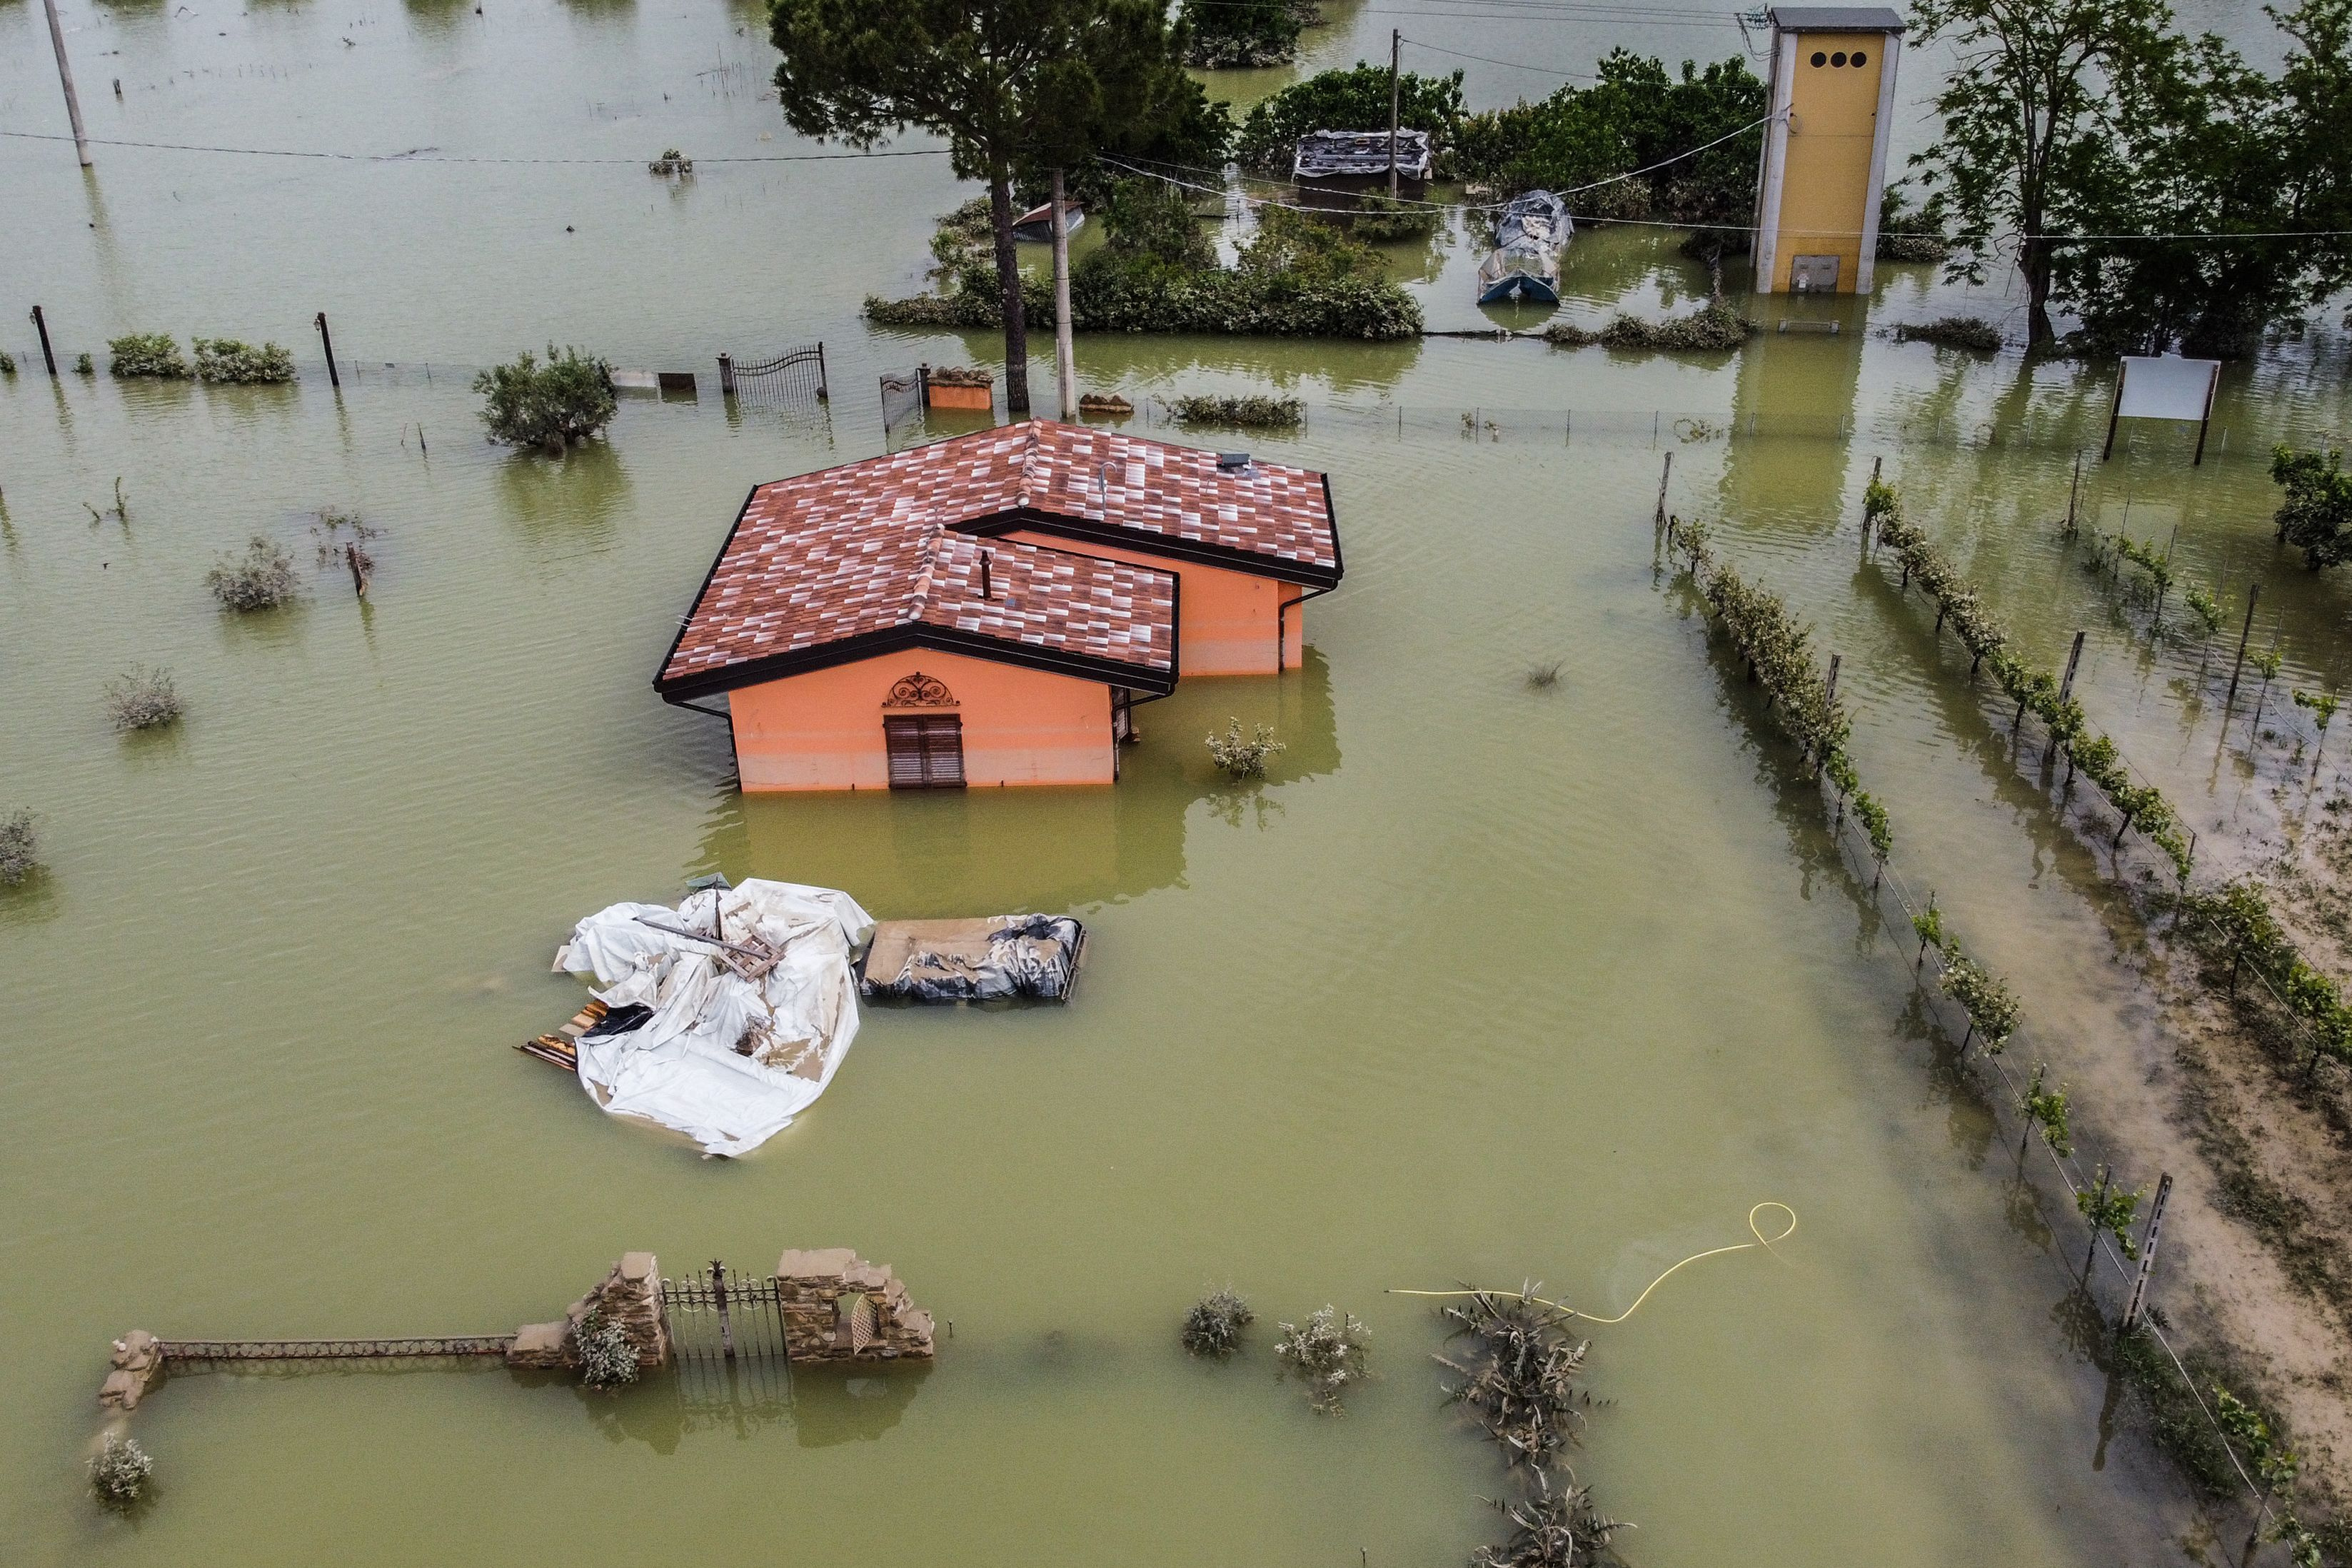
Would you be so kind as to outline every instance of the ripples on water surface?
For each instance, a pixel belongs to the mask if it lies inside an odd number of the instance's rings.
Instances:
[[[2101,433],[2103,382],[1861,337],[1772,337],[1721,364],[1437,341],[1417,348],[1082,341],[1085,380],[1140,394],[1275,381],[1315,405],[1302,438],[1250,444],[1333,473],[1350,575],[1309,612],[1309,666],[1278,683],[1198,680],[1151,709],[1118,790],[746,801],[731,791],[723,727],[655,700],[648,678],[747,485],[877,451],[876,370],[985,356],[984,340],[868,338],[852,316],[866,289],[912,287],[930,216],[955,199],[934,162],[716,167],[681,192],[623,168],[262,163],[105,148],[87,186],[54,145],[5,142],[0,277],[48,306],[69,353],[132,328],[301,338],[320,307],[370,370],[334,399],[316,364],[290,392],[0,382],[0,801],[40,811],[50,877],[0,904],[7,1005],[0,1153],[16,1237],[0,1310],[13,1419],[0,1434],[0,1526],[27,1563],[607,1559],[662,1549],[974,1563],[1446,1562],[1489,1536],[1495,1462],[1437,1407],[1427,1314],[1382,1288],[1534,1279],[1605,1310],[1770,1196],[1803,1215],[1790,1246],[1686,1271],[1624,1326],[1596,1331],[1597,1415],[1580,1464],[1643,1563],[1759,1563],[2156,1560],[2132,1450],[2101,1445],[2102,1384],[2067,1344],[2062,1275],[2005,1214],[2001,1153],[1822,854],[1818,815],[1680,597],[1656,585],[1648,519],[1661,449],[1677,452],[1674,503],[1798,601],[1846,658],[1864,773],[1895,803],[1905,862],[2057,1026],[2102,1029],[2130,1015],[2077,848],[2016,792],[1917,615],[1855,569],[1852,519],[1874,454],[2035,647],[2087,624],[2092,710],[2200,817],[2273,808],[2179,699],[2196,651],[2158,652],[2051,536],[2074,447]],[[570,1083],[507,1048],[577,1003],[546,957],[579,913],[713,869],[841,884],[885,916],[1073,907],[1096,928],[1087,980],[1066,1010],[875,1013],[827,1099],[756,1160],[706,1164],[599,1116]],[[765,50],[751,10],[415,5],[179,16],[156,5],[68,11],[97,135],[481,153],[557,142],[603,157],[796,148],[758,96]],[[163,1466],[157,1507],[127,1526],[85,1506],[76,1468],[111,1333],[494,1331],[554,1312],[627,1247],[756,1265],[786,1245],[844,1245],[892,1262],[956,1332],[929,1375],[719,1392],[664,1383],[607,1400],[478,1372],[185,1378],[137,1417]],[[2262,447],[2335,423],[2342,350],[2327,338],[2227,387],[2218,454],[2193,474],[2164,436],[2137,433],[2090,490],[2104,526],[2179,527],[2184,563],[2286,607],[2292,679],[2333,678],[2339,590],[2273,558]],[[824,335],[839,391],[827,414],[726,416],[716,403],[628,402],[609,442],[553,465],[480,445],[460,367],[551,336],[675,369]],[[1330,1300],[1371,1322],[1381,1378],[1328,1422],[1269,1373],[1271,1323]],[[1699,280],[1660,241],[1616,232],[1579,241],[1573,310],[1685,300]],[[204,568],[257,531],[293,545],[309,591],[291,611],[231,621],[202,592]],[[1259,1307],[1258,1353],[1202,1368],[1172,1348],[1181,1306],[1230,1279]],[[134,658],[176,672],[189,717],[160,739],[109,733],[98,689]],[[0,6],[0,127],[56,119],[37,12]],[[383,529],[369,604],[314,563],[310,524],[329,506]],[[1198,738],[1235,713],[1290,742],[1263,790],[1221,786]],[[1473,325],[1460,247],[1425,265],[1433,321]],[[1912,269],[1885,286],[1881,320],[1951,307]],[[1598,26],[1544,35],[1564,58],[1622,40]],[[130,519],[89,521],[121,475]]]

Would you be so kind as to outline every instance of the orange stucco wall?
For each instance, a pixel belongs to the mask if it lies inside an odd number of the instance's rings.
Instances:
[[[1179,674],[1189,676],[1272,674],[1299,666],[1303,657],[1303,613],[1296,608],[1282,617],[1282,647],[1276,655],[1277,615],[1280,605],[1296,604],[1305,591],[1301,586],[1219,567],[1179,562],[1144,552],[1022,529],[1003,536],[1013,541],[1169,571],[1179,576]]]
[[[1882,73],[1886,62],[1885,37],[1869,33],[1799,34],[1790,101],[1793,113],[1789,131],[1778,237],[1774,248],[1772,289],[1790,290],[1797,255],[1837,255],[1839,293],[1855,293],[1862,270],[1861,231],[1874,199],[1871,176]],[[1859,50],[1871,57],[1863,68],[1811,65],[1815,52],[1836,56]]]
[[[918,649],[792,676],[729,693],[740,784],[745,791],[887,789],[887,766],[884,733],[885,701],[896,681],[917,671],[943,682],[955,698],[962,726],[965,774],[969,785],[1109,784],[1116,776],[1109,688],[1101,683],[950,653]]]

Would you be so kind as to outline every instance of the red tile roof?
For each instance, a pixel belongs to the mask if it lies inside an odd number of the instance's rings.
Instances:
[[[1173,574],[1040,546],[976,540],[953,530],[1008,519],[1167,552],[1316,583],[1337,582],[1340,562],[1321,474],[1257,462],[1237,472],[1218,469],[1213,452],[1045,421],[1032,421],[760,486],[751,495],[656,682],[667,693],[685,696],[764,678],[837,643],[935,633],[981,639],[1034,661],[1066,659],[1107,680],[1132,671],[1148,689],[1167,689],[1176,675]],[[978,575],[983,549],[990,559],[992,594],[982,599]]]

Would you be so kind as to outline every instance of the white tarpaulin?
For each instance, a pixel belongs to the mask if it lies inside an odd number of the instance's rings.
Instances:
[[[2114,416],[2120,418],[2149,418],[2200,422],[2207,418],[2214,378],[2220,367],[2220,361],[2169,356],[2122,356],[2121,384]]]
[[[640,1118],[685,1133],[712,1154],[740,1155],[772,1138],[824,1090],[859,1026],[851,956],[873,929],[872,920],[846,893],[754,879],[737,887],[692,893],[677,907],[621,902],[582,920],[554,961],[557,970],[594,977],[609,1014],[578,1041],[578,1073],[584,1089],[610,1113]]]

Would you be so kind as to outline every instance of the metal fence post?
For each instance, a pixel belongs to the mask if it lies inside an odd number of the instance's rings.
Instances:
[[[735,1357],[729,1310],[729,1302],[723,1261],[713,1259],[710,1265],[715,1306],[719,1321],[723,1358],[731,1362]]]
[[[315,323],[321,340],[331,379],[331,386],[340,391],[340,377],[327,320],[322,310],[315,315]]]
[[[821,339],[816,344],[819,381],[817,395],[819,400],[829,402],[829,379],[824,344]]]

